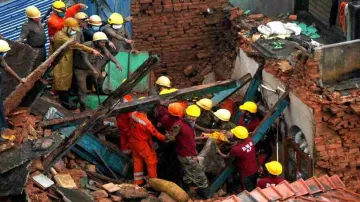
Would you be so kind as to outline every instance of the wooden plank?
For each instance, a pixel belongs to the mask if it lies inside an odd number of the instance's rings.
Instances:
[[[125,95],[131,92],[131,91],[141,80],[145,76],[153,69],[156,67],[159,61],[158,57],[151,55],[148,60],[143,63],[130,77],[111,94],[109,96],[92,115],[81,124],[64,142],[44,159],[43,163],[46,173],[53,164],[57,162],[60,158],[68,152],[71,148],[85,133],[87,131],[100,120],[102,120],[112,111],[113,107],[119,104],[121,98]]]
[[[62,57],[64,53],[70,44],[71,45],[75,40],[75,38],[71,38],[65,43],[57,50],[51,55],[49,56],[47,60],[34,70],[31,74],[26,77],[27,80],[26,83],[20,83],[13,92],[13,93],[6,98],[4,102],[4,112],[5,116],[6,116],[21,103],[21,101],[26,95],[34,86],[37,81],[42,77],[49,68],[50,66],[54,66],[56,62],[58,62]]]

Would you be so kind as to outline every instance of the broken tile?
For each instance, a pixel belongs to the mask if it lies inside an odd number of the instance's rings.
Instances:
[[[317,179],[316,177],[312,177],[312,178],[306,180],[305,182],[308,187],[309,188],[311,192],[310,193],[312,194],[320,192],[324,192],[325,189],[324,188],[321,184]]]
[[[46,189],[50,187],[54,184],[54,182],[46,176],[42,174],[38,174],[34,176],[32,176],[33,181],[34,179],[35,184],[42,188],[42,189]]]
[[[288,181],[284,181],[275,186],[275,188],[283,197],[280,199],[283,200],[287,199],[295,195],[296,193],[294,189],[292,187]]]
[[[296,192],[296,196],[300,196],[305,195],[311,192],[309,188],[307,186],[304,180],[302,179],[300,179],[290,184],[292,185],[295,192]]]
[[[110,183],[102,185],[102,188],[106,190],[107,192],[112,193],[117,191],[121,189],[116,185],[112,183]]]
[[[324,175],[318,178],[318,179],[322,186],[324,187],[325,191],[328,191],[334,189],[335,187],[331,181],[329,176],[328,175]]]
[[[114,195],[110,195],[111,200],[115,202],[119,202],[122,201],[122,197]]]
[[[267,202],[271,199],[267,197],[258,186],[257,188],[250,192],[250,195],[254,198],[255,198],[256,201],[261,202]]]
[[[265,197],[270,198],[271,201],[275,201],[280,199],[284,197],[275,189],[275,186],[271,185],[271,186],[264,189],[261,191],[267,196]]]
[[[77,187],[73,179],[70,174],[59,174],[54,176],[54,179],[59,186],[62,187],[70,189],[74,189],[77,188]]]

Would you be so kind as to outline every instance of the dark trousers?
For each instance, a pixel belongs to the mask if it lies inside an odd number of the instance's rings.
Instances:
[[[1,100],[0,107],[0,130],[4,128],[7,128],[8,127],[6,121],[4,113],[4,109],[2,95],[2,85],[0,85],[0,102]],[[0,81],[1,83],[1,79],[0,77]],[[1,78],[1,74],[0,76]]]

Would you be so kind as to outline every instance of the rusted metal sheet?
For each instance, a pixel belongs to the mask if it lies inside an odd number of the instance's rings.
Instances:
[[[54,66],[53,62],[59,60],[58,56],[63,54],[62,53],[68,48],[69,45],[75,41],[75,38],[71,38],[50,56],[49,56],[47,60],[34,70],[31,74],[26,77],[27,81],[26,83],[20,83],[16,88],[11,94],[11,95],[6,98],[4,102],[4,112],[6,116],[21,103],[22,98],[24,98],[29,91],[33,88],[37,80],[38,81],[43,76],[50,66]]]

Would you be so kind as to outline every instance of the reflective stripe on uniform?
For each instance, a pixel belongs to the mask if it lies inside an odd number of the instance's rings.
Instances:
[[[135,171],[134,176],[143,176],[144,172],[136,172]]]
[[[138,123],[143,124],[141,125],[147,126],[146,122],[139,118],[133,113],[132,112],[131,116],[135,122],[136,121]]]

